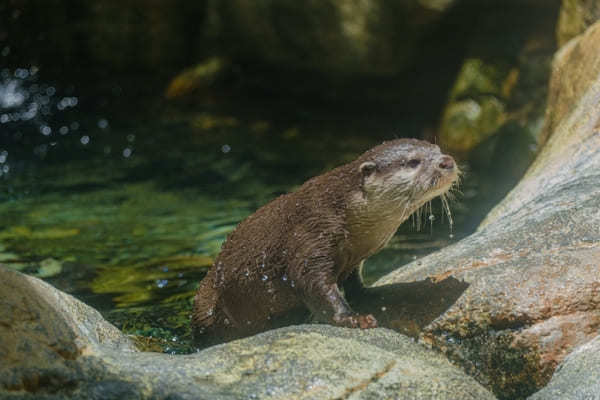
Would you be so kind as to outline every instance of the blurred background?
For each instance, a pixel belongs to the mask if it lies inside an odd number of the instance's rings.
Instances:
[[[452,205],[454,226],[450,227],[437,202],[423,220],[405,224],[388,248],[367,262],[367,283],[395,268],[473,232],[487,211],[505,195],[524,173],[544,136],[544,109],[552,57],[557,48],[582,30],[586,23],[577,7],[591,1],[557,0],[229,0],[97,0],[0,0],[0,263],[43,278],[100,310],[106,318],[127,332],[139,335],[162,351],[190,352],[188,323],[193,293],[228,232],[241,220],[269,200],[296,187],[310,177],[348,161],[385,139],[414,136],[435,142],[459,160],[465,172],[461,191]]]

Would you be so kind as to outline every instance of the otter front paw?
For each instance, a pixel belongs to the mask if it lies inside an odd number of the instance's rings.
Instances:
[[[377,321],[374,316],[370,314],[366,315],[357,315],[348,315],[334,316],[333,319],[336,325],[346,327],[352,328],[369,329],[377,327]]]

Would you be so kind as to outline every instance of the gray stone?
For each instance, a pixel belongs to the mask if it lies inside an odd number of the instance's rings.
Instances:
[[[521,182],[488,216],[476,233],[458,243],[400,269],[381,279],[376,285],[397,284],[430,278],[436,283],[451,276],[470,285],[452,306],[423,330],[419,339],[442,351],[504,399],[528,396],[547,383],[554,369],[571,350],[596,336],[600,317],[600,210],[600,74],[594,74],[600,64],[600,23],[589,28],[584,35],[559,52],[555,58],[551,87],[556,98],[547,108],[547,116],[554,113],[553,105],[558,104],[564,110],[547,142]],[[576,95],[558,82],[576,82]]]
[[[415,343],[412,339],[386,329],[362,331],[322,325],[306,325],[279,329],[249,338],[209,348],[193,355],[179,356],[136,351],[128,338],[103,319],[98,312],[68,295],[37,279],[0,266],[0,398],[21,399],[55,399],[67,397],[77,399],[329,399],[415,399],[494,399],[493,395],[439,354]]]
[[[556,371],[548,385],[544,388],[530,397],[529,400],[553,400],[557,399],[566,400],[596,400],[600,399],[600,336],[597,336],[595,339],[579,347],[565,358]]]

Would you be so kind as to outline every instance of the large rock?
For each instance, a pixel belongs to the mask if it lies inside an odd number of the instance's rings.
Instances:
[[[566,400],[595,400],[600,399],[600,336],[597,336],[595,339],[579,347],[565,358],[555,373],[547,386],[529,398],[529,400],[553,400],[557,399]]]
[[[415,0],[400,2],[386,0],[366,1],[342,0],[327,0],[298,2],[293,0],[259,0],[255,1],[226,0],[213,3],[213,19],[220,27],[221,39],[227,53],[238,60],[261,64],[290,71],[310,71],[331,77],[364,75],[371,76],[393,76],[405,67],[418,49],[418,39],[432,29],[432,25],[456,0],[431,1]]]
[[[598,78],[600,71],[600,57],[590,52],[598,49],[597,43],[600,37],[600,24],[595,24],[581,37],[562,47],[555,57],[552,67],[552,79],[550,83],[546,116],[543,130],[540,140],[541,144],[545,143],[551,134],[556,131],[563,119],[571,113],[574,104],[581,99]]]
[[[492,394],[447,361],[444,357],[417,344],[413,340],[389,330],[381,329],[365,331],[340,328],[324,325],[298,326],[272,331],[253,337],[210,348],[196,354],[184,356],[137,352],[128,339],[91,308],[39,280],[0,266],[0,399],[57,399],[67,397],[77,399],[302,399],[360,398],[369,399],[392,398],[401,399],[495,399]]]
[[[600,74],[589,73],[600,61],[600,24],[595,24],[581,37],[557,54],[551,84],[557,98],[546,111],[552,116],[554,104],[563,104],[565,110],[548,141],[522,181],[489,215],[476,233],[454,245],[411,264],[381,279],[377,285],[407,282],[429,278],[438,281],[452,276],[470,285],[452,306],[423,330],[420,340],[442,351],[495,391],[501,398],[519,398],[529,395],[547,383],[555,367],[576,347],[597,336],[600,319],[600,174]],[[578,86],[577,96],[559,84],[566,74],[576,74],[581,71],[580,79],[588,83]]]
[[[557,39],[559,47],[563,45],[573,38],[583,33],[586,29],[600,18],[600,3],[596,0],[562,0],[557,29]]]

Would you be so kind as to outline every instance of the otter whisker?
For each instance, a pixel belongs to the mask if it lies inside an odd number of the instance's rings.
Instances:
[[[440,197],[442,204],[442,208],[443,212],[442,215],[445,213],[447,216],[449,224],[450,230],[450,232],[452,235],[454,222],[453,219],[449,205],[448,197],[445,193],[440,196]]]

